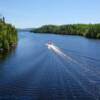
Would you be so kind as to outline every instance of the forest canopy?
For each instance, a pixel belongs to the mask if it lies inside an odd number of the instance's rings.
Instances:
[[[5,18],[3,17],[4,18],[0,18],[0,50],[8,50],[12,47],[16,45],[17,41],[17,31],[13,25],[12,27],[12,25],[5,22]]]
[[[90,38],[100,39],[100,24],[70,24],[66,25],[59,25],[61,26],[53,25],[45,25],[39,28],[35,28],[31,30],[31,32],[40,33],[51,33],[55,34],[70,35],[80,35],[85,37]]]

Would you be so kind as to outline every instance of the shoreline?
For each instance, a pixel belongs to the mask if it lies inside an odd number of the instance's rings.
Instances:
[[[82,35],[78,34],[80,35],[76,34],[64,34],[51,32],[35,32],[29,31],[29,32],[37,34],[41,34],[42,36],[42,34],[51,35],[55,35],[68,36],[66,35],[71,36],[79,36],[87,39],[100,40],[100,38],[96,38],[86,37]]]

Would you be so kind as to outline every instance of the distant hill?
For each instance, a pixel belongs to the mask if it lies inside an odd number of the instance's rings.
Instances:
[[[30,31],[32,32],[37,33],[45,33],[45,34],[49,33],[53,34],[68,35],[80,35],[85,37],[90,38],[100,39],[100,24],[69,24],[65,25],[58,25],[60,26],[54,25],[45,25],[38,28],[34,28]]]
[[[34,28],[26,28],[20,29],[22,28],[17,28],[18,31],[30,31]]]

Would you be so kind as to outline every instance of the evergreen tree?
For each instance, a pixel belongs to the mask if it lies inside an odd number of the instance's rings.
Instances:
[[[14,27],[10,24],[5,23],[5,18],[3,17],[4,18],[0,18],[0,49],[7,50],[8,50],[17,43],[17,32],[15,28],[16,27]]]
[[[40,33],[53,33],[57,34],[72,35],[80,35],[84,36],[88,38],[98,38],[100,33],[100,24],[71,24],[67,25],[63,25],[59,26],[53,25],[46,25],[39,28],[32,29],[31,32]]]

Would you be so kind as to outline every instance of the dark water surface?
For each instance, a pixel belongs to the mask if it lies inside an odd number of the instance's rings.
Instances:
[[[19,39],[17,47],[9,53],[7,54],[2,55],[0,59],[0,100],[53,100],[100,100],[100,40],[92,40],[77,36],[69,36],[51,35],[47,35],[35,34],[27,32],[19,32]],[[54,42],[55,48],[59,50],[59,51],[55,50],[47,49],[49,48],[45,45],[49,40]]]

